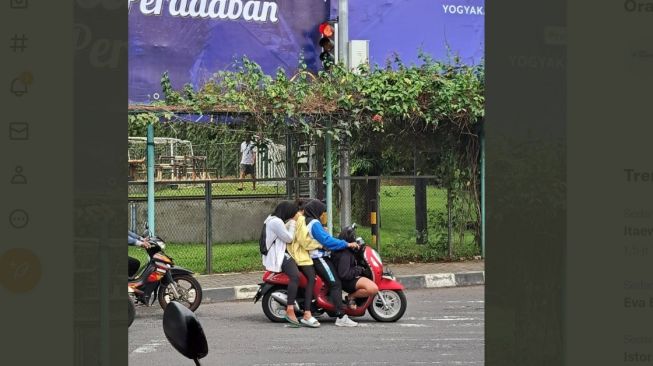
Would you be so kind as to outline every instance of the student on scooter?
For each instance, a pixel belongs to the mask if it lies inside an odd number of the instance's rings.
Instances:
[[[378,293],[378,286],[372,281],[366,277],[362,276],[363,271],[363,267],[357,265],[356,259],[352,250],[348,249],[332,253],[332,259],[338,275],[341,281],[343,290],[349,294],[346,298],[347,305],[352,309],[356,309],[357,305],[356,298],[366,298],[374,296]]]
[[[262,256],[263,264],[268,271],[277,272],[282,272],[288,275],[289,279],[289,283],[287,287],[287,306],[285,319],[294,327],[298,327],[301,325],[296,316],[294,310],[294,305],[297,293],[299,281],[299,271],[295,262],[287,251],[287,243],[292,243],[296,229],[296,221],[299,215],[299,209],[296,203],[288,201],[283,201],[277,205],[273,213],[267,217],[265,221],[266,227],[265,233],[266,244],[268,251],[267,255]]]
[[[315,249],[310,252],[316,272],[323,280],[329,288],[329,297],[331,301],[336,309],[336,317],[335,326],[355,327],[358,324],[349,318],[342,310],[342,285],[330,260],[331,251],[336,251],[348,248],[359,248],[358,244],[354,242],[350,243],[333,237],[322,228],[322,222],[326,222],[326,207],[320,200],[312,200],[304,206],[304,214],[306,218],[308,231],[311,237],[321,244],[325,248],[319,249]]]
[[[303,272],[307,279],[307,284],[305,289],[304,308],[305,309],[303,318],[299,321],[305,326],[315,328],[320,326],[318,320],[312,316],[311,307],[315,282],[315,271],[309,251],[322,248],[322,246],[309,235],[304,214],[303,206],[311,200],[296,200],[300,210],[300,215],[297,220],[295,233],[293,241],[287,247],[287,251],[295,261],[301,272]]]

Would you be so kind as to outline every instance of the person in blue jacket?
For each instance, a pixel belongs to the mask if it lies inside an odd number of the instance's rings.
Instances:
[[[329,297],[336,309],[336,326],[354,327],[358,325],[343,312],[342,290],[342,286],[330,258],[331,251],[336,251],[348,248],[354,249],[360,247],[356,242],[348,243],[343,240],[335,238],[325,231],[322,224],[325,221],[326,207],[320,200],[312,200],[304,206],[304,215],[306,220],[308,232],[310,236],[324,247],[310,252],[311,257],[313,260],[315,270],[329,288]]]
[[[144,238],[135,233],[128,230],[128,246],[136,246],[141,247],[146,249],[150,247],[150,245],[146,238]],[[138,259],[128,256],[128,276],[131,277],[135,275],[140,267],[140,262]]]

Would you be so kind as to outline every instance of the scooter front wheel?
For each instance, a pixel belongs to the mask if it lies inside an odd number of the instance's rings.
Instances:
[[[376,320],[380,322],[395,322],[403,316],[407,307],[407,302],[406,297],[403,291],[387,290],[381,290],[376,294],[374,299],[368,310],[371,316]]]
[[[169,302],[174,300],[179,302],[194,312],[200,305],[202,300],[202,289],[200,284],[193,276],[185,274],[178,275],[173,275],[173,279],[174,283],[161,284],[158,291],[158,298],[161,308],[165,310],[166,307]],[[175,291],[173,291],[172,286],[176,286],[176,290],[180,297],[175,297]]]

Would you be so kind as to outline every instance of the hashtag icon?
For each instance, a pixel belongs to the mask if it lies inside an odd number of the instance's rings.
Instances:
[[[19,37],[18,34],[14,34],[14,35],[11,39],[11,43],[10,48],[15,52],[19,52],[17,51],[23,52],[27,48],[27,44],[28,38],[23,34]]]

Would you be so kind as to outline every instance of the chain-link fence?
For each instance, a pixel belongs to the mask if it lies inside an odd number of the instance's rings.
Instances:
[[[174,258],[177,264],[199,273],[246,271],[262,269],[257,243],[262,222],[280,201],[297,197],[310,197],[322,199],[325,181],[320,178],[299,177],[288,179],[265,178],[254,180],[221,180],[156,182],[155,187],[155,233],[167,242],[166,252]],[[348,177],[351,183],[352,221],[358,225],[358,234],[378,249],[386,262],[429,261],[444,258],[476,255],[480,252],[475,214],[465,195],[444,188],[435,177],[405,177]],[[147,221],[147,185],[143,182],[131,182],[129,186],[129,208],[130,230],[142,232]],[[337,176],[334,180],[333,230],[336,236],[340,230],[340,189]],[[136,248],[130,248],[130,254],[144,261],[147,256]]]
[[[240,174],[241,146],[242,142],[227,142],[193,143],[188,140],[166,137],[155,137],[154,142],[154,157],[155,179],[159,181],[169,181],[226,178],[238,178]],[[255,176],[261,178],[272,178],[285,177],[287,168],[286,163],[287,158],[285,145],[277,143],[269,139],[264,139],[257,142],[255,172]],[[128,154],[131,181],[146,181],[146,137],[129,137]]]

